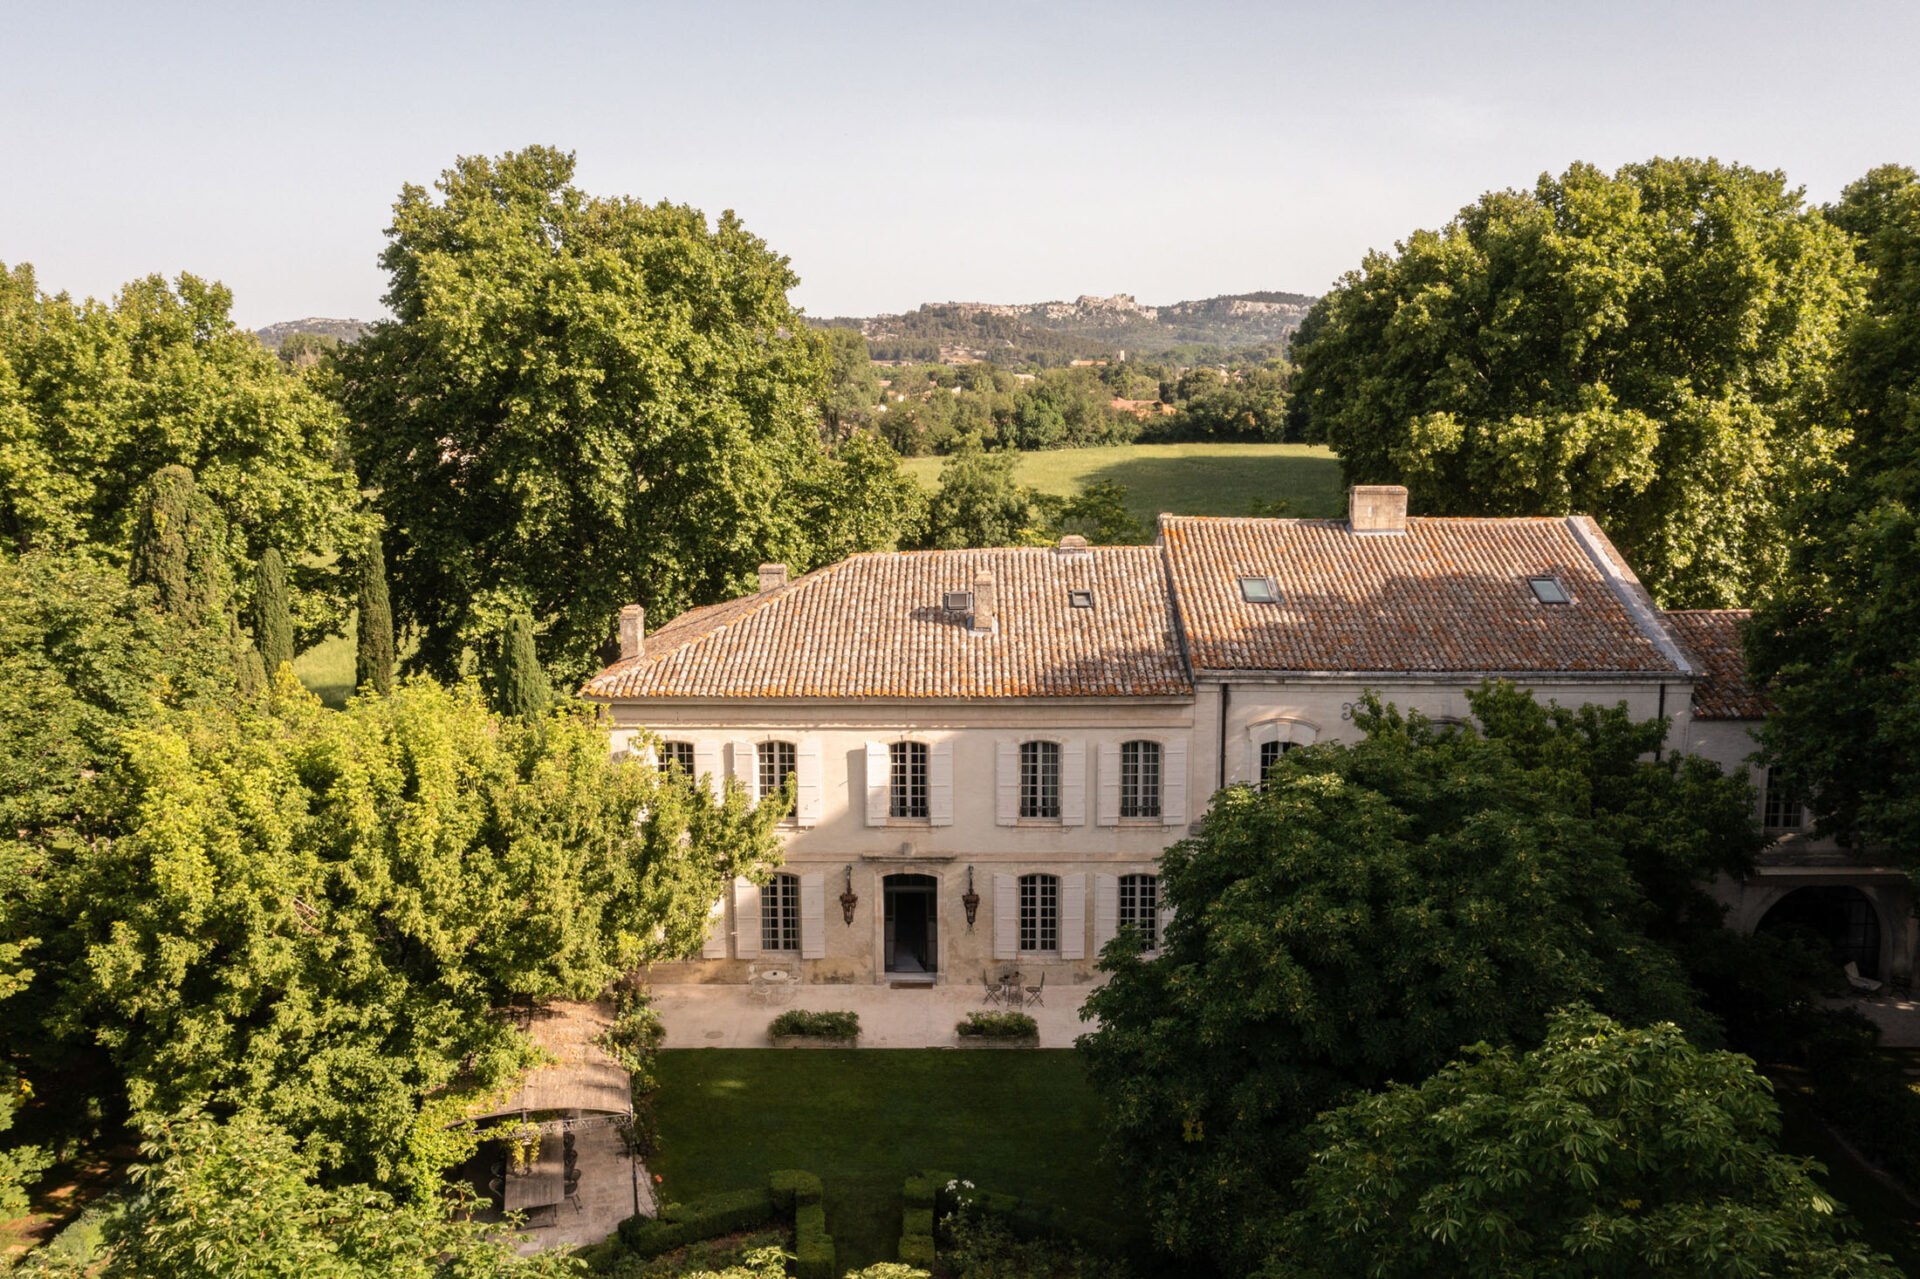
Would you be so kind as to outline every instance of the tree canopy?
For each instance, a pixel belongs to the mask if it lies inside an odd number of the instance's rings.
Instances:
[[[1396,1086],[1322,1116],[1309,1131],[1313,1162],[1294,1187],[1298,1204],[1283,1222],[1281,1254],[1260,1271],[1261,1279],[1361,1275],[1374,1279],[1571,1274],[1592,1276],[1779,1277],[1892,1279],[1902,1271],[1844,1233],[1836,1202],[1813,1181],[1818,1165],[1778,1153],[1779,1117],[1768,1085],[1743,1055],[1698,1050],[1672,1023],[1635,1030],[1583,1009],[1554,1016],[1542,1047],[1524,1054],[1483,1044],[1417,1086]]]
[[[186,467],[223,518],[224,559],[249,564],[270,544],[293,558],[291,607],[298,635],[309,642],[339,628],[349,590],[329,572],[305,564],[351,546],[358,537],[360,496],[341,449],[344,420],[332,402],[306,380],[286,372],[252,335],[233,326],[228,289],[184,273],[171,285],[157,275],[128,284],[110,305],[41,293],[31,267],[0,268],[0,547],[15,552],[94,546],[112,558],[123,558],[132,535],[137,489],[164,466]]]
[[[1920,866],[1920,693],[1913,678],[1920,669],[1920,178],[1910,169],[1889,165],[1849,187],[1828,217],[1855,234],[1870,277],[1868,305],[1849,330],[1833,386],[1831,412],[1852,438],[1797,505],[1788,570],[1757,610],[1747,642],[1753,676],[1768,683],[1778,709],[1765,727],[1765,745],[1799,795],[1807,796],[1825,830],[1852,844],[1881,842]]]
[[[1785,562],[1785,505],[1831,457],[1844,436],[1815,412],[1844,325],[1857,303],[1861,279],[1846,234],[1809,209],[1781,175],[1708,160],[1656,159],[1608,174],[1582,163],[1525,191],[1490,192],[1438,231],[1416,231],[1391,254],[1374,252],[1315,305],[1295,338],[1292,410],[1303,438],[1327,441],[1340,455],[1348,483],[1406,483],[1415,513],[1494,516],[1587,513],[1596,517],[1666,607],[1745,605]]]
[[[659,618],[749,589],[757,563],[780,560],[802,570],[887,541],[843,512],[887,487],[907,492],[884,449],[834,453],[822,443],[818,404],[827,382],[822,340],[788,303],[794,272],[729,211],[712,222],[688,206],[591,195],[574,185],[572,155],[538,146],[496,158],[464,157],[440,177],[436,195],[410,184],[400,194],[383,257],[394,320],[376,325],[338,358],[358,459],[385,522],[387,563],[396,623],[419,641],[411,665],[449,678],[519,610],[542,619],[541,658],[563,683],[591,670],[605,658],[619,607],[638,601]]]
[[[1538,1044],[1553,1009],[1582,1000],[1636,1023],[1661,1018],[1702,1025],[1676,960],[1642,930],[1655,919],[1618,821],[1636,804],[1698,859],[1736,865],[1747,845],[1724,851],[1687,827],[1689,805],[1750,804],[1750,791],[1739,777],[1673,786],[1657,814],[1620,731],[1625,712],[1588,717],[1545,709],[1505,684],[1470,695],[1483,728],[1435,724],[1371,703],[1356,714],[1364,739],[1289,751],[1259,790],[1236,786],[1220,792],[1199,833],[1163,855],[1161,897],[1175,912],[1157,959],[1141,961],[1123,939],[1102,957],[1111,979],[1085,1001],[1101,1027],[1080,1041],[1112,1122],[1111,1149],[1139,1193],[1159,1244],[1181,1254],[1206,1254],[1230,1273],[1248,1273],[1260,1263],[1285,1205],[1285,1187],[1304,1169],[1306,1123],[1351,1090],[1422,1078],[1470,1043]],[[1683,766],[1671,757],[1646,769],[1677,774]]]
[[[283,671],[270,704],[197,711],[125,733],[120,761],[99,780],[97,837],[56,862],[42,914],[60,923],[46,943],[53,1031],[109,1050],[137,1119],[152,1122],[191,1107],[254,1108],[299,1139],[322,1168],[389,1183],[402,1173],[425,1095],[458,1079],[480,1089],[499,1083],[524,1061],[524,1040],[493,1012],[514,1000],[590,997],[637,964],[698,951],[711,903],[735,874],[758,875],[778,860],[774,810],[753,811],[735,788],[721,801],[636,762],[611,763],[602,729],[577,712],[527,724],[490,715],[472,684],[450,691],[420,680],[328,712]]]

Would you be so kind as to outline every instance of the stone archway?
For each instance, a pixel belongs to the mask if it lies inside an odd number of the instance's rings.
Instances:
[[[1852,962],[1861,976],[1880,979],[1883,925],[1876,905],[1868,895],[1855,887],[1834,885],[1793,889],[1771,905],[1759,921],[1755,931],[1796,932],[1821,938],[1830,948],[1837,966]]]

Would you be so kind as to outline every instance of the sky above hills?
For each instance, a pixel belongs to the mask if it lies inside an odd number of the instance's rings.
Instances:
[[[0,4],[8,51],[0,81],[0,263],[33,262],[43,287],[105,297],[131,277],[188,270],[232,286],[237,320],[250,327],[306,315],[376,317],[385,281],[377,262],[390,207],[403,182],[428,183],[457,156],[545,143],[575,150],[586,189],[737,210],[802,276],[796,300],[814,315],[873,314],[944,300],[1026,301],[1125,291],[1155,303],[1257,289],[1320,292],[1370,250],[1442,222],[1484,190],[1525,185],[1578,159],[1609,167],[1654,155],[1703,154],[1783,171],[1821,202],[1876,163],[1920,164],[1920,7],[1911,3],[1050,5],[389,3],[312,5]]]

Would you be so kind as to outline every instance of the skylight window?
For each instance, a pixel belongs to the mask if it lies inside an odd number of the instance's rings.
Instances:
[[[1069,605],[1074,608],[1091,609],[1094,603],[1093,594],[1090,590],[1069,590],[1068,595]]]
[[[1243,600],[1252,603],[1277,603],[1279,598],[1277,587],[1273,579],[1269,577],[1240,577],[1239,586]]]
[[[1541,603],[1551,605],[1565,605],[1570,603],[1570,596],[1565,587],[1554,576],[1538,576],[1529,578],[1529,584],[1537,600]]]

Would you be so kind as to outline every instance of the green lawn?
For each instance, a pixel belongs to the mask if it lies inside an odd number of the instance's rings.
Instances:
[[[1190,443],[1041,451],[1024,453],[1019,472],[1020,482],[1045,492],[1072,496],[1094,481],[1109,480],[1128,488],[1130,512],[1151,527],[1157,514],[1245,515],[1253,502],[1288,501],[1293,516],[1336,517],[1344,514],[1345,504],[1338,459],[1322,445]],[[927,487],[935,486],[944,457],[905,459],[902,467]]]
[[[842,1050],[706,1050],[667,1051],[659,1055],[661,1151],[649,1164],[664,1179],[663,1198],[672,1201],[757,1184],[773,1169],[808,1168],[823,1178],[828,1222],[843,1267],[854,1268],[893,1258],[901,1220],[901,1186],[907,1176],[932,1168],[949,1170],[982,1186],[1062,1207],[1089,1221],[1090,1237],[1142,1238],[1138,1219],[1121,1210],[1117,1179],[1097,1158],[1102,1139],[1100,1107],[1074,1051]]]
[[[298,655],[293,663],[294,673],[310,691],[319,696],[324,704],[335,709],[343,708],[355,687],[357,630],[357,610],[349,612],[344,634],[331,637]]]

